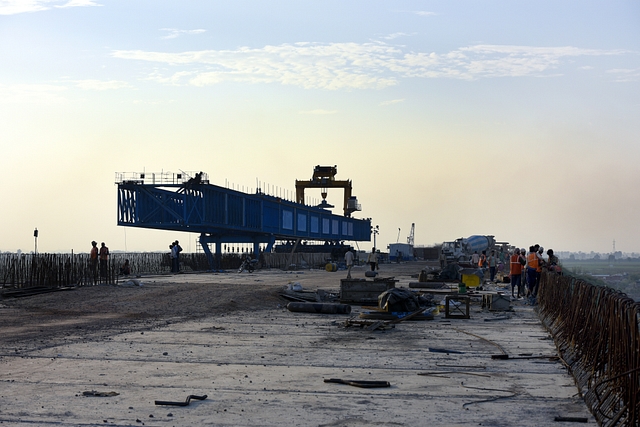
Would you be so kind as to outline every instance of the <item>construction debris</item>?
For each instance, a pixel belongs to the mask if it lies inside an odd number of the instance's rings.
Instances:
[[[455,350],[438,348],[429,348],[428,351],[431,352],[437,353],[456,354],[464,354],[464,352]]]
[[[344,323],[344,327],[358,326],[368,331],[373,331],[379,329],[385,329],[389,327],[393,328],[395,325],[391,325],[389,321],[385,321],[379,320],[376,321],[372,320],[365,320],[347,319]]]
[[[375,280],[355,279],[342,279],[340,286],[340,302],[344,303],[363,304],[377,304],[379,296],[384,292],[394,288],[397,281],[392,277],[390,278],[376,278]]]
[[[303,302],[338,302],[338,294],[319,289],[315,291],[305,291],[300,283],[296,282],[290,282],[280,291],[279,295],[284,298],[290,301]]]
[[[209,396],[205,395],[201,396],[193,395],[189,395],[184,402],[161,401],[157,400],[155,401],[155,405],[177,406],[188,406],[190,403],[191,399],[200,400],[204,400]]]
[[[584,417],[572,417],[556,416],[553,421],[560,422],[573,422],[586,423],[588,422],[588,418]]]
[[[450,319],[470,319],[470,300],[469,296],[463,295],[447,295],[442,302],[445,308],[445,318]]]
[[[419,282],[409,282],[409,288],[416,289],[437,289],[448,288],[451,284],[451,283],[440,281],[422,281],[424,282],[419,281]]]
[[[83,391],[83,396],[105,397],[119,396],[119,393],[113,391],[107,392],[100,392],[94,390],[90,391]]]
[[[496,354],[498,355],[493,355],[492,354],[491,359],[498,360],[506,360],[511,359],[509,360],[518,359],[543,359],[558,360],[559,356],[552,355],[544,356],[510,356],[507,354]]]
[[[291,302],[287,304],[287,309],[292,312],[320,313],[327,314],[351,314],[351,306],[346,304],[317,303],[295,302]]]
[[[413,316],[409,317],[412,313],[408,312],[393,312],[389,313],[385,312],[364,312],[359,314],[359,318],[363,319],[378,320],[394,321],[403,320],[434,320],[434,315],[430,312],[423,314],[424,308],[423,311]]]
[[[344,384],[364,388],[383,388],[391,386],[389,382],[385,381],[374,381],[354,380],[332,379],[324,379],[324,383],[333,383]]]
[[[491,293],[483,294],[482,308],[487,308],[491,311],[506,311],[510,309],[510,298],[506,295],[498,292],[496,293]]]

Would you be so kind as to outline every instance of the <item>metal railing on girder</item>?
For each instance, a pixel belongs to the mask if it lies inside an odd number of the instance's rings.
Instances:
[[[181,185],[187,183],[191,180],[195,179],[199,176],[202,183],[208,183],[208,176],[206,173],[189,171],[190,172],[181,171],[177,173],[168,171],[163,171],[161,172],[117,172],[115,180],[117,184],[128,183],[154,185]]]

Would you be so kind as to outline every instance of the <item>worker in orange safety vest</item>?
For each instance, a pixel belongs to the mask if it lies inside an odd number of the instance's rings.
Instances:
[[[527,283],[530,297],[535,298],[537,290],[537,271],[539,267],[539,260],[537,254],[537,249],[533,246],[529,246],[529,253],[527,257]]]
[[[512,293],[512,298],[516,298],[515,294],[515,290],[517,287],[517,298],[521,298],[520,291],[521,288],[520,283],[521,279],[522,267],[520,253],[520,249],[516,248],[510,258],[510,274]]]

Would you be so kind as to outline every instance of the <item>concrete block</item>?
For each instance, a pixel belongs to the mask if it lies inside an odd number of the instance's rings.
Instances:
[[[510,299],[507,295],[499,294],[484,294],[483,299],[482,308],[487,308],[491,311],[506,311],[510,309]]]

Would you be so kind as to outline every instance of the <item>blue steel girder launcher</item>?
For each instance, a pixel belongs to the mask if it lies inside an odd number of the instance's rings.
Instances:
[[[371,229],[371,219],[353,219],[350,214],[361,209],[356,200],[351,194],[351,181],[338,181],[334,179],[336,167],[317,167],[312,181],[296,181],[296,202],[286,200],[276,196],[266,194],[259,188],[252,194],[211,184],[205,172],[157,173],[118,173],[115,178],[118,189],[117,224],[121,226],[199,233],[199,241],[213,270],[222,256],[222,243],[248,243],[253,245],[255,255],[259,256],[260,244],[266,245],[265,251],[270,252],[277,240],[354,241],[370,241]],[[341,187],[345,189],[344,216],[334,214],[326,208],[326,192],[323,196],[324,205],[312,206],[304,204],[304,188],[330,188]],[[215,248],[211,252],[210,244]]]

